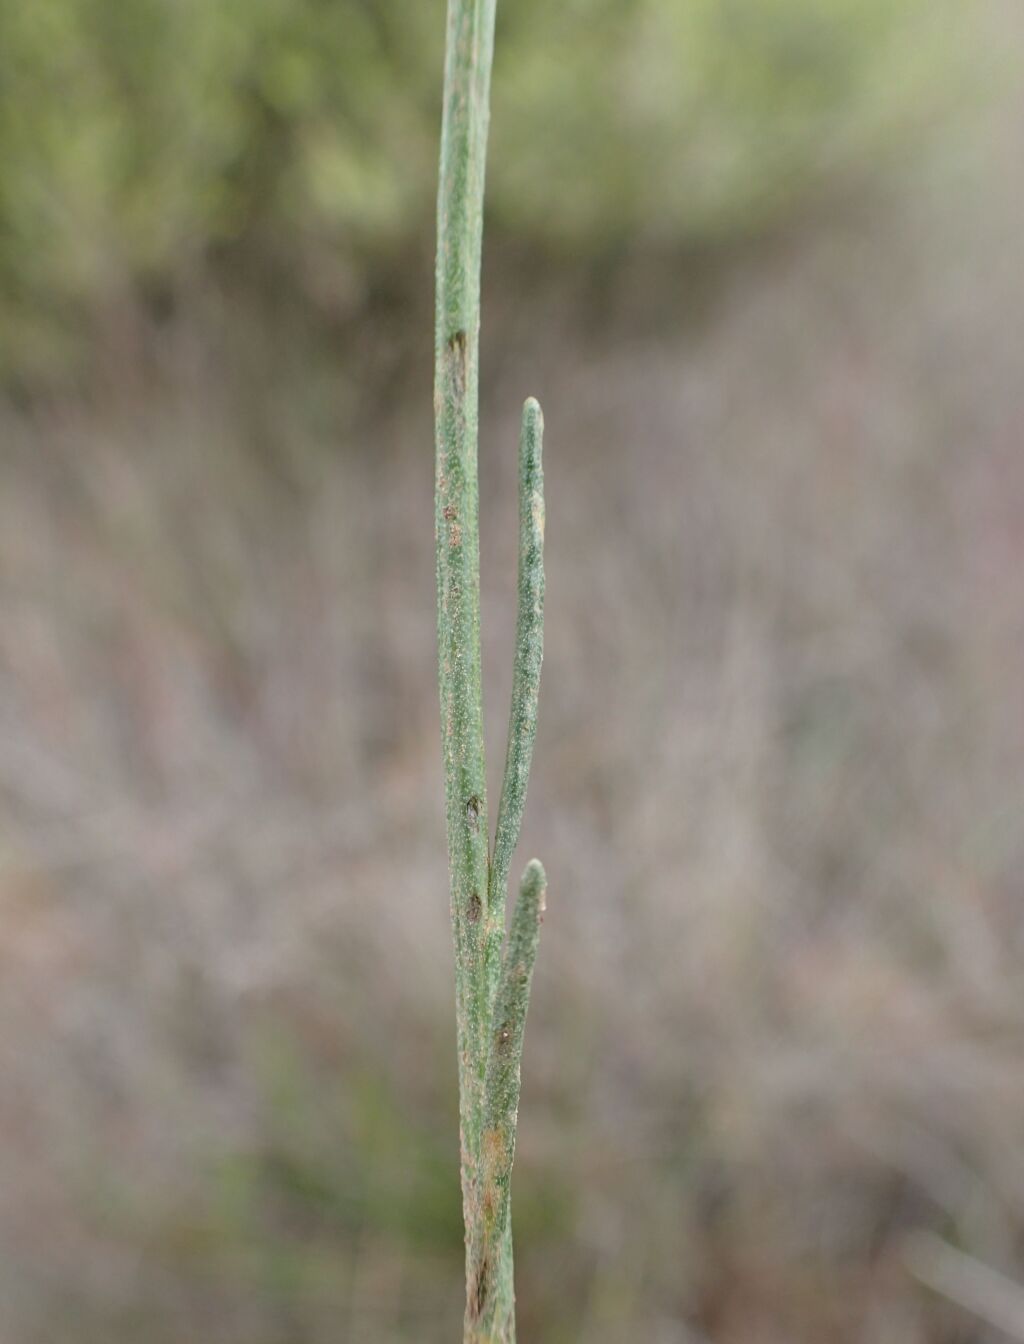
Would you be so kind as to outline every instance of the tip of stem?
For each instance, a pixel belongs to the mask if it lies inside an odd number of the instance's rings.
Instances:
[[[541,430],[543,429],[543,413],[538,400],[533,397],[528,397],[524,403],[523,410],[523,419],[524,423]]]
[[[547,885],[546,873],[539,859],[532,859],[525,867],[520,884],[520,890],[525,896],[538,899],[541,908],[544,908]]]

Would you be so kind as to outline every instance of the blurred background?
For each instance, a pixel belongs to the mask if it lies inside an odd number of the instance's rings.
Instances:
[[[481,472],[484,649],[492,791],[501,765],[514,625],[517,415],[527,393],[545,404],[549,566],[546,677],[521,861],[543,857],[551,890],[527,1039],[514,1199],[521,1339],[549,1344],[995,1344],[1024,1334],[1024,10],[1009,0],[502,0],[499,11],[484,272]],[[433,221],[444,13],[438,0],[35,0],[0,14],[0,1344],[434,1344],[459,1338],[463,1296],[453,999],[435,657],[431,394]]]

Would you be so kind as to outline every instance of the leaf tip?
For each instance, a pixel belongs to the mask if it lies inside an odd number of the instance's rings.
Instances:
[[[530,434],[538,434],[543,432],[544,422],[543,412],[538,400],[531,396],[524,401],[522,417],[524,427]]]
[[[520,890],[527,899],[536,901],[539,909],[543,911],[546,905],[547,878],[542,863],[537,859],[531,859],[524,870],[520,884]]]

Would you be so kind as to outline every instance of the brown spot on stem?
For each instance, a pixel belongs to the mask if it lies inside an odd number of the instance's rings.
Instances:
[[[503,1165],[504,1153],[504,1143],[501,1130],[492,1126],[484,1132],[482,1145],[486,1177],[488,1182],[493,1181]]]
[[[489,1263],[486,1257],[477,1270],[472,1303],[476,1317],[482,1316],[487,1296],[487,1278]]]
[[[460,329],[453,334],[448,342],[448,349],[451,360],[451,378],[454,396],[461,399],[465,394],[468,378],[468,349],[466,332]]]
[[[479,822],[481,806],[480,799],[474,795],[468,801],[466,807],[467,820],[472,830],[476,831],[479,826]]]
[[[482,902],[478,893],[474,892],[471,895],[467,904],[467,919],[472,924],[476,924],[480,920],[482,912]]]

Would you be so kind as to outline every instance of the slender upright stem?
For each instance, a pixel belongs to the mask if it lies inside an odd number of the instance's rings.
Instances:
[[[477,456],[479,307],[483,193],[496,0],[449,0],[438,207],[435,349],[436,534],[440,694],[456,986],[462,1196],[466,1234],[466,1306],[463,1344],[514,1344],[515,1330],[509,1187],[515,1139],[523,1032],[545,890],[544,871],[535,859],[526,869],[504,952],[505,891],[511,858],[519,837],[535,731],[542,648],[544,514],[540,407],[531,398],[524,407],[520,452],[519,610],[508,747],[493,858],[488,849],[481,670]]]
[[[467,1229],[471,1262],[475,1268],[482,1339],[510,1344],[514,1341],[514,1305],[510,1189],[511,1171],[514,1157],[524,1031],[532,977],[546,897],[546,878],[540,862],[532,860],[523,873],[503,961],[491,1028],[491,1047],[488,1061],[481,1166],[481,1216],[475,1228]]]
[[[480,1139],[489,1014],[483,965],[488,933],[494,921],[488,903],[488,840],[481,681],[477,456],[479,303],[484,179],[495,0],[449,0],[438,210],[435,352],[436,531],[440,689],[452,919],[455,940],[463,1206],[474,1199]]]
[[[513,682],[505,766],[491,862],[489,900],[494,908],[504,910],[506,888],[511,860],[520,832],[536,730],[543,645],[544,568],[543,559],[545,516],[542,458],[543,414],[537,401],[530,397],[523,406],[519,453],[519,525],[518,604]]]

